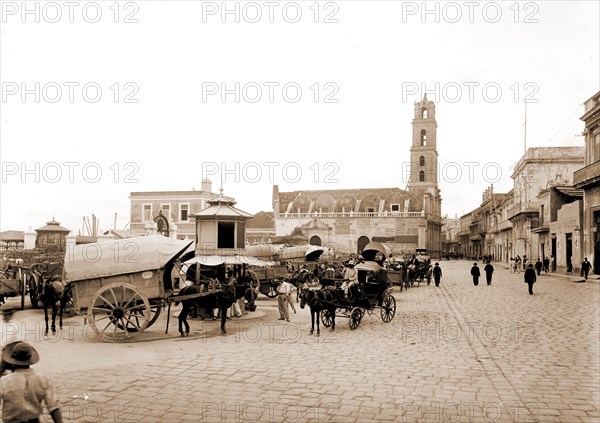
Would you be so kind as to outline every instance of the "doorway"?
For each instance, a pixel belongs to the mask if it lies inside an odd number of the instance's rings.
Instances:
[[[566,236],[566,257],[567,273],[572,273],[573,271],[572,256],[572,233],[567,233]]]

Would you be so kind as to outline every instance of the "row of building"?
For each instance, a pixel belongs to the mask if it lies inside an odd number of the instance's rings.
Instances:
[[[445,218],[443,224],[443,249],[446,253],[459,254],[468,257],[492,256],[495,260],[506,262],[517,255],[535,260],[550,258],[558,271],[577,272],[585,257],[591,262],[595,273],[600,272],[600,91],[585,102],[585,113],[581,118],[585,124],[584,135],[585,143],[584,147],[543,147],[529,148],[517,164],[511,176],[514,182],[513,189],[506,193],[495,193],[492,185],[484,191],[480,206],[458,218]]]
[[[459,218],[442,218],[440,189],[438,183],[437,127],[435,105],[425,97],[414,105],[410,154],[410,175],[406,190],[396,188],[280,191],[277,185],[273,186],[272,203],[273,211],[263,211],[242,222],[238,216],[230,216],[231,228],[227,227],[226,218],[220,225],[236,239],[236,245],[284,242],[327,246],[340,253],[360,253],[366,244],[372,241],[381,242],[396,254],[413,254],[417,249],[426,250],[433,256],[455,253],[468,257],[493,256],[495,260],[506,262],[516,255],[537,259],[553,256],[557,269],[574,270],[585,256],[591,260],[597,273],[600,268],[600,134],[599,126],[600,92],[585,102],[584,124],[585,147],[537,147],[528,149],[516,166],[512,175],[513,189],[506,193],[496,193],[491,185],[484,193],[480,206]],[[198,222],[212,203],[235,205],[234,199],[212,192],[211,181],[204,179],[200,190],[182,191],[131,192],[130,197],[130,223],[128,231],[110,231],[95,238],[117,238],[158,233],[168,237],[194,239],[201,244]],[[55,235],[38,235],[36,243],[69,244],[95,241],[87,237],[68,235],[69,229],[63,228]],[[2,233],[0,237],[0,248],[16,244]],[[57,222],[53,220],[46,225],[56,229]],[[243,232],[245,240],[238,239]]]

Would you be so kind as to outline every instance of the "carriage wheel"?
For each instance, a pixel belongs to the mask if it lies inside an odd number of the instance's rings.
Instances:
[[[354,308],[353,308],[350,314],[349,321],[349,325],[351,330],[355,330],[359,325],[364,313],[363,313],[362,309],[356,307]]]
[[[270,298],[274,298],[278,296],[278,293],[276,289],[276,286],[273,286],[270,282],[268,286],[269,288],[270,289],[266,292],[263,292],[266,296]]]
[[[134,285],[127,283],[112,283],[101,288],[95,293],[89,305],[87,317],[92,330],[100,339],[111,342],[129,340],[133,339],[143,331],[148,325],[151,309],[149,301]]]
[[[321,320],[322,324],[326,327],[331,327],[333,323],[333,317],[334,317],[330,309],[325,309],[321,311]]]
[[[381,308],[381,318],[384,323],[389,323],[393,318],[395,314],[396,308],[396,301],[393,296],[388,294],[384,297],[383,302]]]
[[[247,273],[250,277],[250,285],[251,287],[255,292],[256,297],[260,291],[260,284],[261,286],[260,280],[257,274],[252,270],[247,270]]]
[[[150,313],[148,319],[148,323],[146,327],[147,328],[151,327],[156,321],[160,315],[162,307],[162,304],[159,302],[150,304]],[[126,330],[130,332],[137,332],[139,327],[142,322],[144,315],[145,310],[141,309],[137,310],[136,308],[133,313],[136,317],[131,319],[136,321],[136,324],[127,326]],[[119,328],[122,329],[123,327],[119,322]]]

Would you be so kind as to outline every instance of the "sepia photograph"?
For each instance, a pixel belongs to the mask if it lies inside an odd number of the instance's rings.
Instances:
[[[299,0],[295,1],[106,0],[88,1],[0,1],[0,422],[310,422],[600,423],[600,2],[590,0],[502,1]]]

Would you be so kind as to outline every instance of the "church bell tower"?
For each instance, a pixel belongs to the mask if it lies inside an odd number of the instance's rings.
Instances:
[[[410,174],[407,188],[411,195],[410,210],[415,212],[424,211],[432,219],[437,220],[441,218],[441,198],[438,186],[438,155],[436,147],[437,141],[437,123],[435,117],[435,103],[429,101],[425,95],[422,101],[414,103],[414,118],[412,122],[413,133],[412,138],[412,145],[410,151]]]

